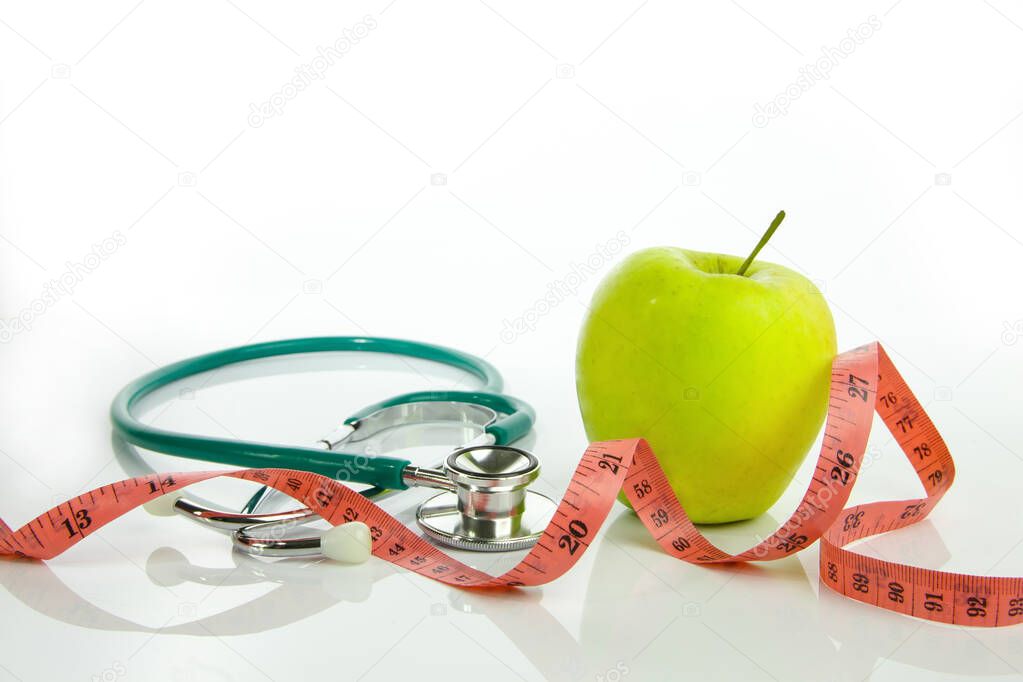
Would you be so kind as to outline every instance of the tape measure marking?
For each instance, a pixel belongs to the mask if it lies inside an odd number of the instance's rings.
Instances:
[[[658,544],[673,557],[695,564],[775,560],[797,553],[820,539],[820,581],[829,588],[858,601],[927,620],[973,626],[1004,626],[1023,622],[1023,579],[966,575],[914,567],[869,557],[843,547],[855,541],[917,523],[929,514],[954,481],[954,462],[939,433],[880,345],[873,343],[839,355],[833,363],[829,405],[821,450],[811,482],[795,511],[770,537],[740,554],[730,554],[714,546],[689,520],[647,442],[641,439],[592,443],[584,452],[563,498],[542,537],[519,564],[500,576],[492,576],[459,562],[415,533],[375,504],[337,481],[307,472],[271,469],[148,475],[103,486],[56,506],[14,532],[0,519],[0,554],[37,559],[51,559],[123,514],[152,499],[214,477],[232,477],[269,485],[309,507],[333,525],[358,520],[370,526],[374,555],[419,574],[453,586],[469,587],[536,586],[552,581],[569,570],[589,546],[623,488],[636,513]],[[925,497],[845,506],[859,473],[875,410],[910,461],[924,488]]]

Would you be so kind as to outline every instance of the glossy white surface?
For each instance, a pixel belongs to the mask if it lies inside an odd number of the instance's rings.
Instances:
[[[155,365],[250,340],[319,334],[367,334],[428,339],[484,355],[504,372],[509,390],[536,405],[540,423],[526,445],[544,461],[542,491],[558,496],[585,444],[572,386],[575,334],[595,283],[625,252],[660,244],[745,254],[775,210],[790,216],[761,258],[790,265],[817,281],[833,306],[842,349],[880,338],[930,412],[957,458],[957,483],[927,523],[862,545],[878,556],[960,571],[1023,575],[1022,460],[1018,391],[1023,372],[1023,309],[1019,299],[1023,204],[1023,89],[1016,74],[1023,52],[1023,12],[1006,2],[874,2],[839,8],[653,2],[610,4],[361,2],[297,7],[263,2],[168,3],[150,0],[105,5],[0,3],[0,315],[5,321],[0,348],[0,515],[14,527],[69,496],[125,476],[126,458],[112,446],[106,411],[116,389]],[[397,570],[376,558],[356,567],[320,561],[267,562],[232,554],[227,538],[138,509],[48,564],[0,561],[0,680],[488,679],[631,680],[711,679],[898,680],[1021,676],[1021,630],[976,631],[928,624],[865,607],[818,588],[815,548],[773,565],[709,569],[677,563],[658,551],[635,520],[619,508],[574,571],[549,586],[508,594],[459,592]],[[453,385],[460,377],[438,367],[335,357],[275,362],[223,375],[205,388],[167,393],[147,414],[162,425],[301,444],[319,436],[354,408],[395,392]],[[376,26],[330,69],[254,128],[250,112],[368,14]],[[856,500],[917,494],[911,470],[883,430],[875,432]],[[875,29],[778,116],[755,126],[754,106],[771,100],[873,14]],[[767,518],[710,531],[725,548],[739,549],[768,534],[799,498],[806,470]],[[69,290],[31,308],[70,267]],[[248,491],[211,483],[206,494],[241,501]],[[388,503],[409,523],[417,492]],[[150,456],[161,471],[198,467],[193,462]],[[79,267],[105,238],[114,241],[96,267]],[[515,558],[484,556],[479,565],[497,570]],[[15,330],[9,322],[25,310],[31,329]]]

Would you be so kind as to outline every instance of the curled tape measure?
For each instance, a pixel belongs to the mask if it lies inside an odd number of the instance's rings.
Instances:
[[[673,557],[695,564],[776,560],[793,554],[820,540],[820,579],[827,587],[858,601],[932,621],[977,626],[1004,626],[1023,622],[1023,578],[974,576],[919,568],[868,557],[842,548],[853,541],[917,523],[925,518],[949,488],[954,478],[954,464],[944,441],[880,345],[873,343],[839,355],[833,363],[829,406],[822,447],[813,478],[797,509],[774,534],[748,551],[732,555],[716,547],[696,529],[683,510],[648,444],[642,439],[600,442],[588,446],[554,515],[539,541],[521,562],[501,576],[491,576],[454,559],[410,530],[375,504],[337,481],[307,472],[277,469],[149,475],[106,485],[58,505],[14,532],[0,520],[0,554],[48,560],[128,511],[159,496],[210,478],[233,477],[271,486],[316,511],[332,525],[358,520],[371,527],[374,555],[419,574],[453,586],[466,587],[536,586],[552,581],[568,571],[591,543],[622,489],[656,542]],[[878,502],[844,508],[858,474],[875,409],[912,464],[927,494],[924,498]]]

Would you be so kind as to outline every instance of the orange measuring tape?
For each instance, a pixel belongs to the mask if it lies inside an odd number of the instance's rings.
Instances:
[[[453,586],[468,588],[534,586],[547,583],[566,573],[590,545],[622,489],[656,542],[673,557],[695,564],[776,560],[789,556],[820,540],[820,579],[825,586],[858,601],[927,620],[973,626],[1005,626],[1023,622],[1023,578],[977,576],[925,569],[873,558],[842,548],[853,541],[918,523],[926,517],[949,488],[954,478],[954,463],[943,440],[879,343],[870,344],[837,356],[833,364],[829,405],[823,442],[812,481],[795,512],[767,539],[741,554],[730,554],[716,547],[696,529],[683,510],[648,444],[642,439],[599,442],[588,446],[554,515],[539,541],[515,567],[496,577],[464,565],[428,542],[369,500],[335,480],[307,472],[272,469],[149,475],[105,485],[54,507],[14,532],[0,520],[0,555],[49,560],[128,511],[161,495],[216,477],[233,477],[271,486],[312,509],[332,525],[358,520],[371,527],[373,555],[419,574]],[[913,466],[925,490],[925,498],[844,506],[858,475],[875,411],[880,415]]]

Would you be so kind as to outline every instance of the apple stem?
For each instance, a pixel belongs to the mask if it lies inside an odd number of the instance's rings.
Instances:
[[[744,276],[748,268],[753,262],[758,254],[767,243],[784,219],[786,214],[784,210],[778,212],[778,213],[753,250],[742,264],[736,273],[738,276]]]

